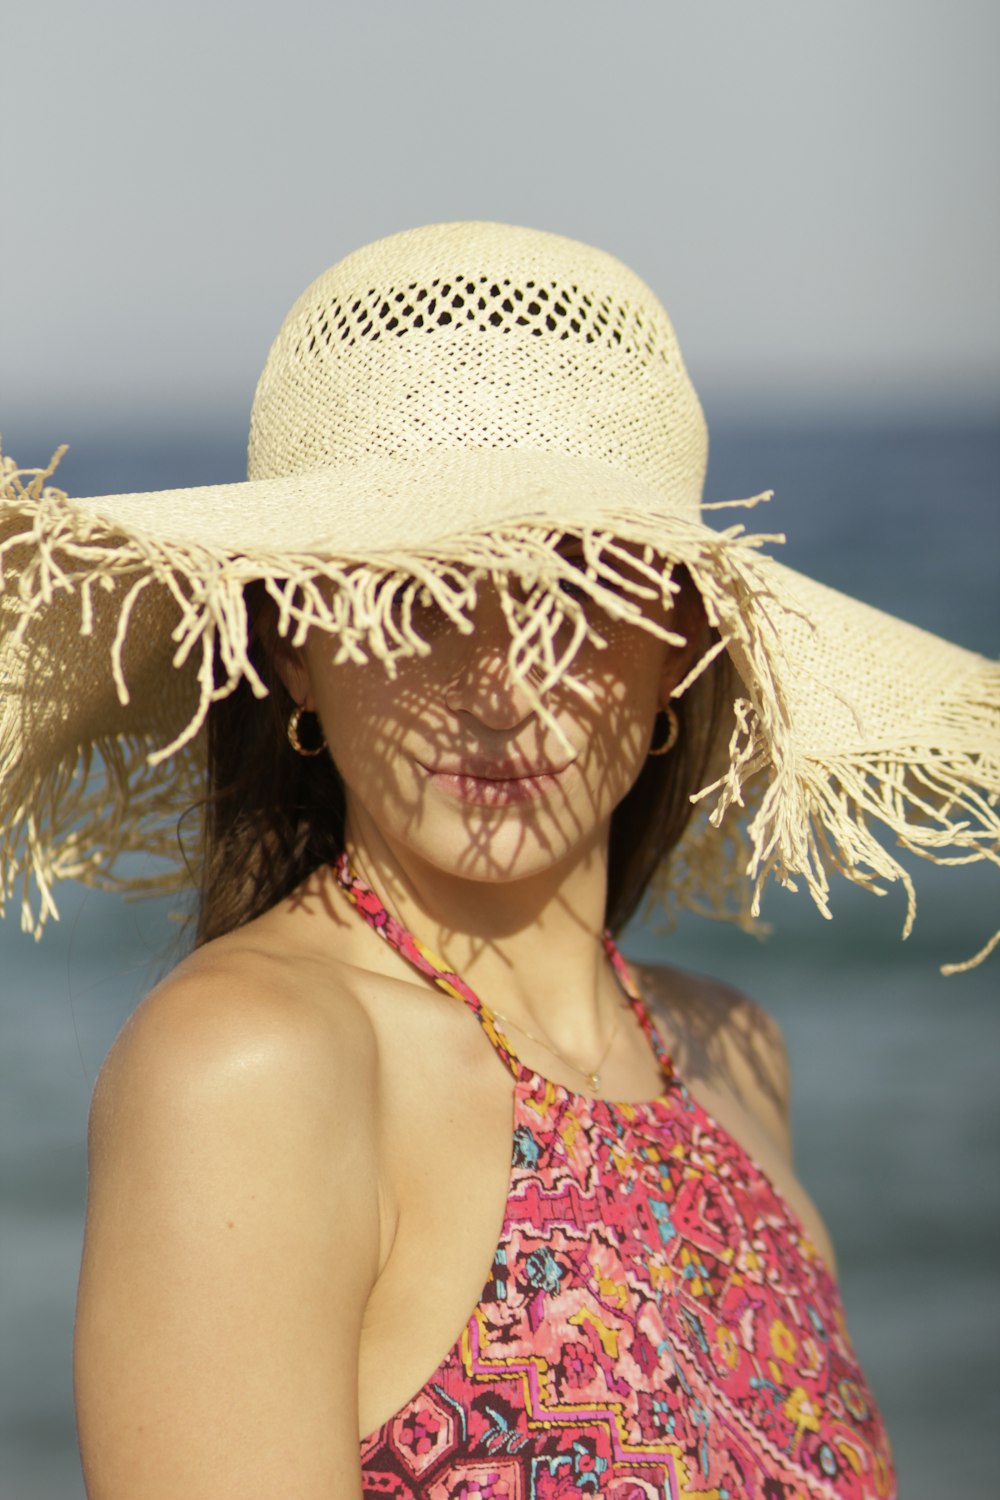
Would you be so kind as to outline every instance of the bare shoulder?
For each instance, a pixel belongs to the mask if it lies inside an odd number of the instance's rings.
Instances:
[[[297,1092],[316,1081],[325,1095],[342,1098],[342,1089],[365,1099],[377,1064],[375,1036],[365,1010],[335,978],[322,988],[305,984],[298,965],[281,961],[250,938],[235,934],[202,947],[183,960],[145,997],[121,1030],[103,1066],[95,1094],[96,1105],[140,1082],[144,1096],[158,1083],[172,1090],[209,1085],[280,1089],[293,1083]],[[342,1088],[330,1089],[334,1078]]]
[[[364,1307],[378,1273],[380,1212],[375,1111],[377,1050],[365,1013],[346,991],[332,1004],[246,938],[207,946],[180,964],[147,996],[119,1035],[99,1076],[92,1109],[88,1211],[77,1320],[75,1374],[81,1443],[88,1485],[101,1496],[228,1497],[280,1492],[295,1472],[298,1495],[361,1494],[357,1450],[357,1360]]]
[[[728,983],[667,964],[632,964],[633,971],[652,1012],[668,1038],[679,1074],[694,1088],[729,1096],[756,1121],[790,1160],[790,1085],[788,1056],[781,1029],[775,1018],[761,1005]]]
[[[91,1153],[99,1155],[127,1118],[133,1147],[138,1143],[137,1129],[178,1131],[198,1115],[246,1112],[243,1133],[301,1124],[333,1130],[347,1118],[356,1137],[376,1126],[371,1114],[376,1096],[377,1046],[367,1014],[346,989],[330,983],[322,993],[303,984],[293,964],[281,964],[249,942],[221,940],[189,955],[146,996],[120,1031],[99,1074],[91,1110]]]

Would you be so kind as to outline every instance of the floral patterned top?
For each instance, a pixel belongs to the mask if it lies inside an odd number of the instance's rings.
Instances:
[[[653,1101],[618,1103],[572,1091],[527,1069],[512,1052],[485,1003],[393,918],[343,855],[335,868],[340,887],[370,925],[437,985],[469,1006],[515,1081],[512,1156],[506,1212],[489,1279],[458,1340],[418,1393],[360,1445],[365,1500],[568,1500],[598,1496],[623,1500],[799,1500],[896,1496],[889,1440],[850,1343],[837,1286],[795,1214],[746,1151],[706,1113],[681,1082],[609,933],[603,935],[608,958],[662,1068],[665,1092]]]

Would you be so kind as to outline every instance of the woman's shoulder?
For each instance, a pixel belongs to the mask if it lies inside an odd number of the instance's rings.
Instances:
[[[339,1004],[323,1004],[297,970],[249,933],[200,948],[174,968],[143,1000],[114,1043],[97,1082],[91,1114],[87,1224],[77,1317],[76,1366],[81,1438],[89,1475],[118,1495],[139,1493],[138,1467],[163,1477],[158,1493],[201,1493],[222,1452],[234,1454],[221,1489],[228,1495],[259,1493],[258,1476],[295,1472],[303,1494],[330,1493],[330,1474],[347,1474],[357,1460],[357,1370],[364,1308],[380,1271],[385,1221],[374,1099],[375,1047],[363,1013],[345,989]]]
[[[377,1048],[374,1033],[364,1008],[329,967],[320,987],[298,958],[283,957],[251,926],[212,941],[188,954],[156,984],[135,1009],[116,1039],[102,1068],[95,1091],[95,1112],[99,1120],[109,1101],[115,1114],[127,1103],[171,1111],[177,1099],[214,1098],[225,1092],[237,1107],[241,1092],[257,1111],[270,1099],[279,1111],[290,1097],[309,1097],[326,1111],[352,1112],[356,1129],[362,1129],[376,1091]]]
[[[762,1127],[790,1160],[790,1082],[788,1056],[780,1025],[767,1009],[735,987],[723,981],[668,964],[631,963],[631,968],[652,1016],[664,1033],[679,1075],[696,1093],[731,1099]]]
[[[278,953],[250,929],[212,941],[183,958],[141,1001],[114,1041],[98,1075],[90,1110],[89,1157],[92,1180],[108,1184],[134,1181],[138,1173],[166,1199],[181,1205],[200,1182],[241,1182],[247,1191],[273,1197],[273,1177],[279,1169],[285,1193],[306,1192],[315,1203],[331,1192],[330,1215],[349,1203],[358,1219],[373,1229],[374,1241],[359,1233],[361,1259],[377,1267],[384,1202],[380,1170],[376,1039],[366,1013],[346,985],[328,975],[324,994],[306,980],[297,961],[282,962]],[[345,1139],[352,1141],[349,1153],[338,1149]]]

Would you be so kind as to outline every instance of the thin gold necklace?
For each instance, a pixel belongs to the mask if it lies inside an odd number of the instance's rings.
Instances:
[[[589,1070],[583,1068],[569,1059],[551,1043],[535,1036],[528,1030],[497,1012],[491,1011],[494,1020],[513,1027],[530,1040],[540,1045],[585,1079],[589,1087],[595,1092],[601,1088],[601,1070],[606,1060],[618,1030],[623,1006],[617,1005],[615,1019],[605,1046],[597,1063],[593,1069]]]
[[[616,1010],[614,1022],[600,1057],[592,1069],[585,1069],[567,1057],[549,1041],[539,1038],[522,1026],[489,1007],[485,1007],[493,1019],[513,1028],[533,1042],[545,1049],[584,1079],[591,1090],[595,1092],[601,1088],[601,1070],[607,1058],[619,1028],[623,1004],[618,1004]],[[403,931],[408,931],[386,887],[384,898]],[[354,866],[358,869],[369,888],[374,892],[374,887],[357,857],[348,851],[348,856]],[[442,957],[447,965],[447,957],[442,954]]]

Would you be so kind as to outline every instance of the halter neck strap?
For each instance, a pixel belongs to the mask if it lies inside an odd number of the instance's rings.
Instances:
[[[374,930],[444,992],[463,1001],[474,1012],[491,1044],[515,1079],[533,1075],[510,1046],[492,1011],[455,971],[389,913],[375,892],[360,876],[344,850],[333,866],[338,885],[351,903]],[[668,1050],[650,1017],[623,958],[606,929],[601,937],[615,974],[658,1061],[666,1083],[672,1079],[674,1070]]]

